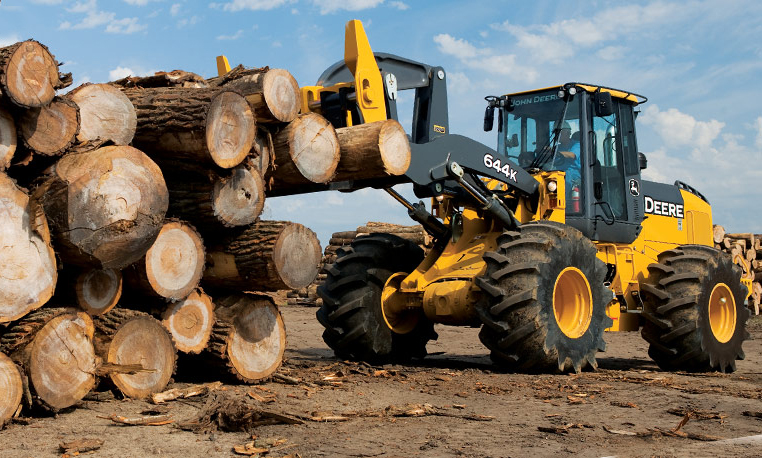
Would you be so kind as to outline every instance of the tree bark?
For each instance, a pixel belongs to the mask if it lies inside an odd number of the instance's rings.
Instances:
[[[129,97],[137,111],[137,129],[133,142],[134,146],[143,149],[156,160],[184,160],[216,165],[222,168],[231,168],[241,163],[251,151],[256,133],[254,116],[246,100],[239,94],[231,90],[171,88],[151,88],[147,89],[125,89],[124,93]]]
[[[223,87],[235,90],[243,94],[254,112],[258,122],[265,123],[285,123],[293,121],[299,112],[300,106],[300,91],[297,82],[287,70],[279,69],[268,69],[267,71],[255,70],[244,70],[235,77],[224,82]]]
[[[96,352],[107,363],[123,365],[142,365],[144,370],[134,374],[120,373],[109,374],[110,379],[121,392],[131,398],[144,399],[165,389],[175,370],[176,352],[172,339],[160,322],[145,313],[127,309],[116,308],[110,312],[95,319],[96,334],[95,339]]]
[[[125,270],[125,275],[131,289],[150,296],[156,296],[172,300],[179,300],[185,298],[198,286],[204,270],[205,252],[203,240],[196,230],[188,224],[177,220],[168,220],[162,227],[157,237],[143,258]]]
[[[243,226],[253,223],[263,211],[265,198],[264,191],[264,180],[259,170],[247,161],[230,170],[219,174],[197,167],[182,166],[172,167],[175,171],[166,173],[170,197],[169,215],[190,221],[203,233],[217,233],[221,227],[232,227]]]
[[[208,344],[215,321],[214,306],[212,299],[201,290],[197,289],[184,299],[169,305],[162,315],[162,323],[169,332],[178,351],[197,354],[204,350]]]
[[[271,165],[274,153],[273,139],[271,133],[267,130],[259,127],[252,152],[252,164],[260,171],[263,177],[267,173]]]
[[[41,107],[47,105],[53,100],[56,90],[65,87],[69,78],[58,73],[58,64],[53,56],[45,46],[38,42],[31,40],[0,48],[0,88],[5,96],[15,105],[26,108]]]
[[[0,171],[3,171],[9,167],[14,156],[17,146],[17,134],[16,125],[12,116],[6,109],[0,106]]]
[[[282,318],[272,299],[268,296],[236,294],[215,300],[217,307],[216,312],[217,318],[209,344],[201,356],[216,366],[226,368],[229,373],[246,383],[260,382],[274,373],[281,364],[286,344],[286,333]]]
[[[269,191],[278,191],[282,196],[291,191],[298,192],[299,187],[305,184],[318,183],[327,183],[331,181],[340,160],[340,151],[338,139],[334,127],[323,117],[314,113],[307,113],[299,116],[275,135],[273,139],[275,155],[274,160],[274,166],[266,177]]]
[[[150,247],[162,226],[168,204],[168,193],[161,171],[153,161],[140,151],[129,146],[109,146],[92,151],[76,154],[69,153],[57,163],[52,174],[38,190],[57,243],[56,247],[65,261],[80,265],[120,269],[140,259]]]
[[[88,84],[81,86],[68,93],[66,97],[78,105],[80,112],[80,129],[76,139],[79,143],[101,141],[110,141],[117,145],[128,145],[132,140],[135,134],[137,122],[136,111],[129,99],[116,87],[110,84]]]
[[[0,394],[0,426],[0,430],[13,417],[20,407],[22,398],[24,392],[21,374],[17,366],[9,357],[0,352]]]
[[[411,151],[408,139],[403,127],[395,119],[376,122],[336,129],[341,152],[341,157],[333,181],[342,181],[383,178],[389,176],[403,175],[408,169],[411,158]]]
[[[72,406],[79,401],[91,390],[95,383],[96,359],[92,340],[94,327],[92,319],[84,312],[72,309],[54,308],[46,308],[31,313],[13,326],[0,340],[0,350],[8,355],[22,366],[29,379],[31,392],[45,406],[53,410],[57,410]]]
[[[42,107],[29,109],[23,112],[18,121],[20,135],[26,148],[36,154],[47,156],[55,156],[63,154],[75,141],[80,127],[80,116],[79,109],[76,103],[66,98],[57,97],[48,105]]]
[[[195,73],[179,70],[174,70],[170,72],[157,72],[153,75],[149,76],[129,76],[112,82],[112,84],[126,88],[146,88],[169,87],[194,88],[205,88],[209,87],[204,78]]]
[[[46,303],[53,294],[57,280],[56,258],[52,247],[47,221],[42,208],[21,189],[6,175],[0,171],[0,210],[3,214],[0,218],[0,282],[0,324],[16,320]]]
[[[235,289],[241,291],[272,291],[301,288],[311,283],[317,274],[321,256],[321,251],[318,239],[314,232],[300,224],[280,221],[261,221],[224,239],[221,245],[209,248],[207,259],[207,266],[203,279],[204,283],[212,287]]]

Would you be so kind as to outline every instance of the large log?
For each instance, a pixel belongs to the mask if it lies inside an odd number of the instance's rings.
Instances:
[[[0,353],[0,429],[14,416],[21,404],[22,397],[24,390],[20,371],[15,363],[7,356],[3,353]]]
[[[87,83],[68,93],[67,97],[79,106],[80,114],[80,128],[76,138],[78,142],[110,141],[117,145],[128,145],[132,140],[135,134],[137,121],[136,112],[130,100],[115,86],[108,84],[91,84]]]
[[[0,171],[5,170],[11,163],[17,147],[17,134],[16,125],[12,116],[6,109],[0,106]]]
[[[281,221],[259,221],[244,230],[235,231],[234,235],[226,237],[220,245],[209,248],[203,282],[211,287],[235,289],[241,291],[272,291],[301,288],[311,283],[317,274],[321,257],[321,250],[316,234],[301,224]]]
[[[4,173],[0,172],[0,210],[3,214],[0,218],[0,324],[18,319],[46,303],[53,294],[57,279],[56,259],[51,243],[47,221],[44,213],[40,207]]]
[[[177,354],[170,335],[160,322],[145,313],[127,309],[117,308],[95,319],[95,346],[97,354],[107,363],[129,366],[134,365],[142,365],[143,369],[134,374],[113,372],[109,376],[112,382],[123,394],[131,398],[142,399],[164,390],[174,373]]]
[[[270,376],[281,365],[286,344],[286,336],[285,327],[279,311],[270,297],[261,295],[250,295],[236,294],[215,300],[217,307],[215,312],[217,316],[209,344],[202,355],[208,362],[227,369],[229,373],[246,383],[258,382]]]
[[[45,46],[33,40],[29,40],[0,48],[0,89],[15,105],[27,108],[41,107],[49,104],[54,98],[56,90],[65,87],[70,76],[60,75],[58,71],[58,64],[53,56]]]
[[[120,269],[140,259],[150,247],[162,226],[168,204],[168,192],[160,169],[153,161],[140,151],[129,146],[110,146],[83,153],[68,154],[58,161],[52,174],[38,190],[55,237],[56,247],[66,262]]]
[[[46,407],[57,410],[69,407],[79,401],[91,390],[95,383],[96,359],[92,340],[94,328],[92,319],[84,312],[72,309],[52,308],[45,308],[31,313],[15,324],[0,339],[0,350],[19,363],[28,376],[31,393]]]
[[[408,169],[411,158],[411,151],[407,135],[400,123],[395,120],[387,120],[336,129],[340,147],[341,157],[333,181],[347,181],[352,180],[375,179],[404,174]]]
[[[199,289],[194,291],[187,297],[168,306],[162,315],[162,323],[169,332],[179,352],[199,354],[208,344],[215,321],[214,306],[212,299]]]
[[[244,226],[254,222],[263,211],[265,198],[264,180],[259,170],[247,161],[230,170],[219,174],[210,171],[188,166],[175,167],[175,172],[167,172],[166,177],[170,195],[169,214],[175,217],[187,220],[194,224],[202,233],[218,231],[222,227]]]
[[[231,71],[222,87],[236,90],[244,95],[255,113],[258,122],[267,123],[287,123],[295,119],[300,110],[300,91],[297,82],[289,72],[283,69],[251,70],[242,70],[236,75],[238,68]]]
[[[18,128],[25,147],[34,153],[46,156],[54,156],[63,154],[75,141],[80,127],[80,116],[79,109],[76,103],[66,98],[57,97],[48,105],[42,107],[29,109],[23,112],[18,121]]]
[[[188,224],[177,220],[168,220],[162,227],[152,246],[148,249],[144,257],[124,271],[129,285],[133,291],[139,291],[145,295],[156,296],[172,300],[179,300],[185,298],[197,287],[203,273],[205,258],[205,253],[203,240],[196,230]]]
[[[112,84],[126,88],[136,88],[174,87],[191,88],[205,88],[209,87],[208,83],[198,74],[181,70],[175,70],[168,72],[157,72],[153,75],[149,76],[129,76],[112,82]]]
[[[276,134],[273,139],[275,155],[274,160],[274,166],[266,176],[269,191],[277,191],[281,194],[287,194],[291,189],[297,192],[300,186],[313,183],[328,183],[333,177],[340,158],[340,151],[338,139],[335,129],[324,117],[314,113],[307,113],[299,116]]]
[[[252,149],[256,133],[254,116],[246,100],[239,93],[229,90],[173,88],[149,88],[145,89],[124,89],[125,93],[135,106],[137,113],[137,130],[132,144],[144,150],[156,160],[184,160],[216,165],[222,168],[231,168],[241,163]]]

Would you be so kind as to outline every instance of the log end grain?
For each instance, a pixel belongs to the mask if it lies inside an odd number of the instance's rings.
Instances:
[[[0,265],[0,323],[16,320],[46,303],[52,296],[57,280],[57,275],[55,254],[51,245],[46,218],[40,207],[30,204],[29,196],[22,190],[4,173],[0,173],[0,212],[4,215],[0,219],[0,242],[2,257]]]
[[[133,139],[136,129],[137,120],[135,108],[125,94],[116,87],[110,84],[86,84],[70,92],[68,97],[80,107],[80,130],[77,136],[78,141],[82,142],[99,140],[104,141],[111,141],[117,145],[128,145]]]
[[[162,323],[169,332],[178,351],[197,354],[206,348],[215,322],[214,311],[214,305],[210,297],[200,290],[195,290],[187,298],[169,305],[162,315]]]
[[[78,275],[76,281],[76,289],[77,301],[80,307],[91,316],[98,316],[106,313],[115,307],[121,297],[123,281],[121,272],[114,269],[87,269]]]
[[[12,418],[20,405],[23,393],[23,384],[20,372],[17,366],[9,357],[0,352],[0,394],[0,430],[4,424]]]
[[[301,224],[293,223],[285,226],[277,240],[273,252],[275,265],[280,277],[289,289],[297,289],[308,286],[316,277],[322,257],[322,252],[316,233]]]
[[[57,62],[45,46],[33,40],[28,40],[3,49],[7,58],[4,67],[0,73],[0,78],[4,91],[13,103],[19,106],[28,108],[41,107],[50,103],[55,95],[55,91],[61,84],[59,77]]]
[[[196,230],[186,223],[178,221],[169,221],[163,225],[155,241],[145,256],[145,271],[148,282],[156,294],[168,299],[179,300],[189,295],[198,285],[203,274],[205,255],[203,240]]]
[[[93,331],[93,320],[84,312],[70,311],[58,315],[49,321],[37,332],[31,345],[28,367],[30,381],[37,395],[43,403],[54,409],[61,409],[69,407],[82,399],[94,387],[96,359],[92,341]]]
[[[250,107],[244,98],[235,92],[225,91],[216,96],[213,100],[207,113],[206,136],[206,145],[213,161],[222,168],[231,168],[241,163],[252,149],[256,134],[256,122]]]
[[[257,168],[244,165],[240,165],[235,168],[230,176],[216,181],[214,187],[212,195],[212,205],[215,217],[226,226],[230,227],[247,225],[253,223],[263,211],[265,198],[265,184],[261,173]]]
[[[324,117],[314,113],[307,113],[299,116],[284,129],[278,133],[274,139],[276,168],[274,177],[276,182],[294,183],[305,182],[326,183],[330,181],[335,172],[340,160],[340,150],[338,138],[335,129]],[[284,176],[288,174],[293,176]]]
[[[395,120],[388,120],[383,122],[379,136],[379,147],[382,161],[385,166],[385,172],[391,175],[401,175],[405,173],[410,165],[411,157],[411,150],[408,138],[401,124]]]
[[[263,96],[268,109],[273,118],[278,121],[283,123],[290,122],[298,115],[300,107],[300,94],[299,87],[294,77],[287,70],[281,69],[271,69],[264,74],[263,87]]]
[[[56,98],[48,105],[42,107],[27,109],[21,116],[19,120],[19,131],[26,147],[38,154],[49,156],[60,155],[74,142],[79,131],[80,121],[79,107],[73,101],[63,98]]]

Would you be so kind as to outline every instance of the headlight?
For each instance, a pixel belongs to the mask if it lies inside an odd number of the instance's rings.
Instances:
[[[549,181],[547,185],[547,190],[552,193],[555,193],[557,190],[557,182],[555,181]]]

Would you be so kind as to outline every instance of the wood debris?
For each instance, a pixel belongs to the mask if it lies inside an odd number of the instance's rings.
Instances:
[[[128,417],[112,414],[106,417],[102,416],[97,416],[97,418],[107,419],[118,424],[130,426],[159,426],[174,423],[174,420],[172,416],[167,414],[159,415],[150,415],[135,417]]]
[[[71,454],[79,454],[99,450],[105,442],[101,439],[87,438],[70,441],[59,444],[59,449],[62,453]]]
[[[195,396],[204,395],[221,387],[223,383],[218,381],[209,383],[182,388],[175,388],[151,395],[151,402],[155,404],[160,404],[178,399],[183,399]]]

